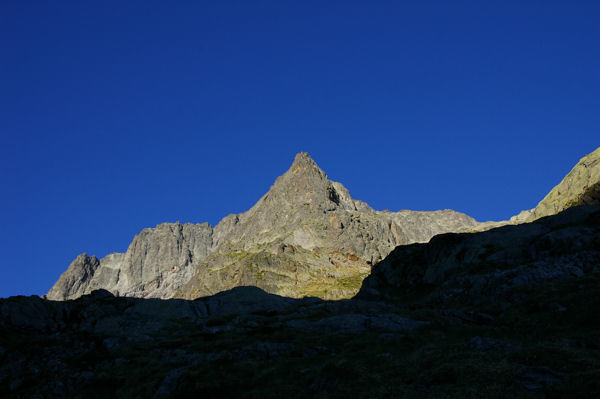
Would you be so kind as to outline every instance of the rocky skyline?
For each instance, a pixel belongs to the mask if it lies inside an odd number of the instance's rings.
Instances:
[[[401,211],[395,212],[373,210],[366,203],[353,199],[342,184],[331,181],[307,153],[298,153],[287,173],[279,177],[268,192],[247,213],[229,215],[213,228],[208,223],[192,224],[164,223],[152,229],[146,229],[136,236],[126,252],[110,254],[101,260],[83,254],[78,256],[48,294],[49,299],[72,299],[101,287],[117,295],[167,298],[178,296],[189,298],[211,294],[240,285],[255,285],[271,292],[295,297],[309,295],[336,299],[354,296],[372,264],[385,257],[396,245],[427,241],[435,234],[473,229],[478,223],[466,215],[449,210],[430,212]]]
[[[589,181],[598,162],[597,151],[581,161],[550,196],[540,202],[540,209],[547,209],[548,198],[578,198],[580,202],[557,213],[525,223],[509,224],[480,232],[438,234],[427,243],[400,245],[374,267],[354,298],[330,301],[312,297],[296,298],[270,294],[257,287],[237,287],[195,300],[118,297],[101,288],[73,300],[55,301],[34,296],[0,299],[0,395],[7,398],[95,398],[282,397],[298,398],[315,397],[344,398],[357,396],[376,397],[462,398],[467,397],[597,397],[600,392],[599,347],[600,211],[595,194],[599,182]],[[96,258],[81,257],[81,278],[103,269]],[[194,242],[184,224],[174,229],[163,229],[160,233]],[[139,254],[150,248],[141,242],[131,245]],[[188,244],[188,251],[207,249]],[[253,211],[260,216],[261,201]],[[585,182],[576,190],[573,181]]]
[[[269,191],[247,212],[226,217],[214,228],[208,224],[162,224],[152,229],[146,229],[136,236],[126,252],[111,254],[100,260],[93,256],[79,255],[48,293],[47,298],[56,300],[73,299],[99,288],[105,289],[116,295],[165,298],[179,297],[191,299],[214,294],[240,285],[253,285],[272,293],[292,297],[315,296],[325,299],[349,298],[356,294],[364,278],[369,275],[372,265],[387,256],[396,246],[428,241],[435,235],[450,232],[482,231],[507,224],[527,222],[560,212],[570,206],[598,203],[600,148],[582,159],[563,180],[532,210],[524,211],[507,221],[481,223],[466,215],[449,210],[428,212],[407,211],[375,211],[363,202],[353,199],[342,184],[331,181],[307,153],[299,153],[288,171],[277,179]]]
[[[0,2],[1,35],[0,148],[0,399],[331,399],[600,398],[600,51],[600,2],[318,2],[245,1],[129,2],[110,1]]]

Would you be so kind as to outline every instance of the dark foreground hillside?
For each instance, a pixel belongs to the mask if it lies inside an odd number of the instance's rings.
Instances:
[[[430,243],[398,247],[374,268],[357,297],[351,300],[291,299],[268,294],[254,287],[241,287],[196,301],[145,299],[116,297],[102,290],[72,301],[54,302],[35,297],[14,297],[0,300],[0,398],[159,398],[234,397],[238,398],[467,397],[600,397],[600,207],[577,207],[526,225],[508,226],[481,233],[447,234],[435,237]]]

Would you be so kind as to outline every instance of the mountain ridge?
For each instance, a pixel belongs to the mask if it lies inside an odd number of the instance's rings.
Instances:
[[[507,221],[493,222],[479,222],[465,214],[451,210],[429,211],[376,211],[363,201],[353,199],[347,189],[340,183],[329,180],[326,174],[306,152],[298,153],[288,170],[276,179],[268,191],[246,212],[226,216],[214,227],[207,223],[162,223],[153,228],[145,229],[135,236],[125,254],[113,253],[99,260],[94,257],[78,256],[50,290],[46,297],[57,300],[73,299],[100,287],[120,296],[168,298],[177,297],[190,299],[210,295],[241,285],[254,285],[268,292],[292,297],[315,296],[325,299],[349,298],[356,294],[363,279],[368,275],[373,264],[386,257],[396,246],[427,241],[438,234],[453,232],[485,231],[491,228],[536,220],[539,215],[580,203],[598,203],[600,148],[582,159],[563,180],[533,210],[525,211]],[[589,194],[577,197],[582,190]]]
[[[91,276],[82,282],[75,282],[77,273],[89,259],[77,257],[46,295],[50,299],[73,299],[100,287],[117,295],[167,298],[175,296],[207,295],[231,288],[242,281],[262,286],[269,292],[297,296],[309,294],[330,298],[349,297],[356,293],[363,278],[369,273],[371,265],[386,256],[396,245],[417,241],[424,241],[441,232],[470,229],[477,224],[474,219],[454,211],[401,211],[397,213],[386,211],[376,211],[363,201],[353,199],[347,189],[340,183],[329,180],[326,174],[306,152],[299,152],[286,172],[277,178],[269,190],[246,212],[226,216],[214,227],[206,223],[195,224],[163,223],[152,229],[145,229],[136,236],[124,254],[112,254],[100,260],[99,265],[90,271]],[[222,268],[232,269],[220,278],[228,283],[220,285],[212,281],[206,286],[211,274]],[[252,254],[241,267],[231,264],[235,254],[241,255]],[[179,289],[195,277],[204,281],[190,288],[191,292],[184,292]],[[329,274],[330,283],[319,288],[319,273]],[[284,281],[274,285],[267,284],[261,273]],[[346,279],[352,287],[335,287],[335,279]],[[275,261],[271,265],[269,259],[283,256],[285,263]],[[211,269],[204,261],[211,255]],[[417,222],[424,217],[430,221],[425,224]],[[300,290],[295,288],[298,284],[306,286]],[[186,231],[185,237],[179,232],[180,228]],[[299,284],[294,273],[299,273]],[[142,254],[151,254],[152,260]]]
[[[52,301],[34,296],[0,299],[0,395],[9,398],[38,397],[239,397],[324,396],[347,399],[357,392],[369,397],[574,397],[597,397],[600,390],[598,356],[600,347],[598,310],[600,306],[600,206],[577,206],[529,223],[500,227],[485,232],[440,234],[428,242],[398,246],[366,277],[357,296],[347,300],[326,301],[316,298],[290,298],[269,293],[257,287],[238,287],[196,300],[117,297],[102,288],[70,301]]]
[[[558,213],[519,224],[508,222],[487,231],[437,234],[426,243],[399,245],[370,269],[368,277],[355,279],[360,288],[353,298],[329,301],[312,297],[292,298],[267,292],[291,286],[285,276],[269,276],[262,285],[251,279],[263,272],[294,274],[289,268],[319,254],[330,259],[343,254],[342,248],[316,247],[311,250],[290,243],[295,229],[307,228],[314,242],[340,229],[323,229],[293,224],[287,234],[272,235],[264,226],[282,227],[286,221],[309,220],[313,212],[348,223],[344,217],[363,217],[365,224],[391,220],[391,212],[347,210],[326,191],[333,183],[314,175],[323,184],[300,199],[310,207],[287,206],[277,198],[303,185],[292,179],[260,200],[250,213],[230,216],[219,230],[223,237],[215,244],[215,230],[209,224],[163,224],[138,234],[125,254],[112,254],[100,260],[86,254],[79,255],[62,282],[77,289],[94,287],[94,278],[135,278],[144,283],[135,294],[165,289],[156,276],[174,278],[182,273],[159,274],[173,261],[193,275],[186,285],[221,280],[235,286],[194,300],[177,299],[134,298],[97,288],[72,300],[55,301],[35,296],[0,299],[0,394],[6,398],[40,397],[240,397],[322,396],[348,398],[359,392],[370,397],[597,397],[600,387],[599,349],[600,269],[600,204],[577,204]],[[408,211],[399,216],[423,226],[429,216]],[[273,204],[281,205],[278,225],[264,218]],[[208,240],[217,247],[198,265],[194,259],[209,251]],[[581,184],[580,193],[588,193],[594,182]],[[307,281],[317,264],[309,264],[304,276]],[[245,257],[230,262],[222,261],[245,251]],[[556,202],[557,207],[567,204],[562,195]],[[360,231],[359,227],[350,225],[341,230]],[[590,203],[588,194],[574,197]],[[200,276],[203,268],[216,270]],[[328,293],[340,288],[331,283]],[[376,247],[364,247],[365,254]]]
[[[600,203],[600,147],[593,152],[582,157],[578,162],[562,180],[532,209],[523,211],[518,215],[512,217],[510,221],[513,223],[517,223],[525,221],[533,221],[542,217],[556,214],[570,207],[581,205],[596,205]]]

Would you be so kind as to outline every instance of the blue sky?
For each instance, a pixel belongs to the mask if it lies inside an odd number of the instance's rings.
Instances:
[[[481,220],[504,219],[537,203],[579,159],[599,146],[600,106],[600,8],[597,2],[570,1],[422,2],[321,1],[67,2],[3,1],[0,5],[0,183],[3,191],[0,197],[0,296],[43,294],[81,251],[100,256],[125,249],[140,229],[169,221],[217,223],[224,215],[246,211],[290,165],[296,152],[308,151],[333,180],[342,182],[355,197],[378,209],[456,209]]]

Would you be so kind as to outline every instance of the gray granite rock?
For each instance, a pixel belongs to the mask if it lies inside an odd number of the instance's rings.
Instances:
[[[385,257],[395,246],[415,242],[425,242],[438,233],[470,230],[479,224],[473,219],[455,211],[416,212],[410,211],[375,211],[363,202],[352,199],[347,189],[340,183],[331,181],[307,153],[299,153],[290,168],[252,208],[244,213],[225,217],[214,229],[208,224],[193,224],[165,223],[143,231],[136,236],[126,252],[110,254],[100,260],[83,254],[76,259],[47,294],[48,299],[59,300],[73,299],[97,289],[105,289],[120,296],[167,298],[175,297],[192,298],[209,295],[243,285],[254,285],[267,291],[292,297],[315,296],[332,299],[349,298],[356,294],[364,277],[370,273],[371,265]]]
[[[564,178],[564,179],[545,196],[534,209],[524,211],[510,220],[514,223],[520,223],[535,220],[539,218],[556,214],[570,207],[582,205],[600,205],[600,147],[591,153],[583,157]]]
[[[371,265],[386,256],[395,246],[416,241],[427,241],[436,233],[471,229],[477,222],[465,215],[453,211],[421,212],[402,211],[397,213],[375,211],[363,202],[354,200],[342,184],[331,181],[307,153],[299,153],[288,171],[277,179],[269,191],[248,211],[242,214],[228,216],[215,229],[215,247],[191,280],[180,289],[176,296],[191,298],[209,295],[241,285],[253,285],[272,293],[293,297],[316,296],[327,299],[349,298],[357,293],[363,278],[370,273]]]
[[[600,174],[600,148],[581,160],[564,180],[533,210],[525,212],[509,221],[480,223],[467,215],[450,210],[421,212],[405,210],[397,212],[374,210],[365,203],[354,199],[342,184],[330,180],[307,153],[299,153],[288,171],[278,178],[268,192],[247,212],[226,216],[214,229],[208,224],[165,223],[143,231],[135,237],[126,252],[110,254],[100,260],[83,254],[77,257],[48,293],[47,298],[55,300],[73,299],[101,288],[120,296],[167,298],[177,297],[191,299],[210,295],[239,286],[256,286],[268,292],[291,297],[316,296],[325,299],[350,298],[357,293],[364,278],[370,274],[372,265],[386,257],[397,246],[425,242],[441,234],[480,231],[532,220],[555,213],[572,205],[597,203]],[[501,230],[467,241],[460,247],[447,244],[456,238],[442,236],[432,240],[425,254],[427,261],[437,265],[423,270],[405,267],[400,277],[396,272],[385,276],[388,280],[422,278],[426,283],[438,284],[462,265],[484,255],[491,262],[502,262],[522,257],[509,242],[538,237],[547,226],[539,224],[517,231]],[[576,239],[566,240],[557,234],[572,236],[573,232],[563,231],[559,233],[549,233],[526,250],[536,252],[561,245],[590,246],[585,242]],[[533,271],[519,273],[513,281],[545,278],[544,265],[536,265]],[[487,255],[485,246],[492,242],[496,245],[504,239],[503,249]],[[410,262],[414,249],[402,249],[403,262]],[[478,285],[482,290],[486,284],[479,280]],[[592,235],[580,233],[588,241]],[[568,271],[578,273],[576,265]],[[379,270],[385,274],[386,263]]]
[[[47,299],[58,300],[73,299],[97,289],[105,289],[117,295],[125,296],[171,298],[176,290],[193,275],[194,267],[204,260],[212,247],[212,228],[208,223],[196,224],[163,223],[153,228],[144,229],[140,234],[136,235],[126,252],[110,254],[100,260],[95,257],[89,257],[85,254],[78,256],[47,294]]]
[[[78,297],[85,294],[94,276],[96,271],[100,266],[100,262],[95,256],[89,257],[85,253],[78,256],[69,266],[50,290],[47,295],[48,299],[55,300],[64,300]]]

